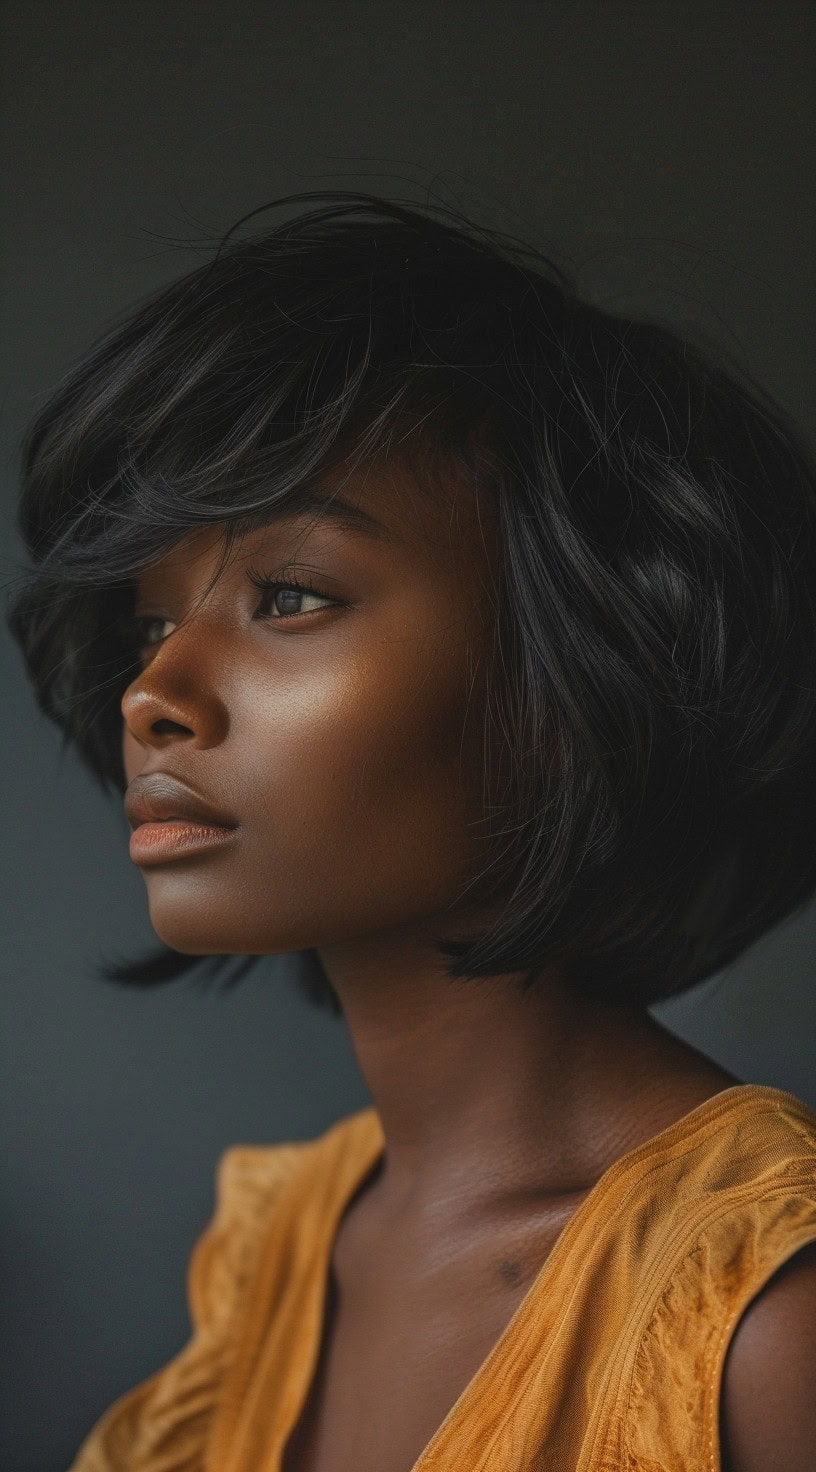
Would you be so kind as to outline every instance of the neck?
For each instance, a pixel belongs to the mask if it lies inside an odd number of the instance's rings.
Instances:
[[[686,1055],[708,1063],[639,1008],[629,1008],[581,998],[568,988],[557,970],[544,971],[529,991],[521,991],[521,973],[482,979],[450,980],[427,939],[402,935],[398,946],[390,935],[321,948],[320,957],[341,1002],[355,1055],[387,1141],[381,1188],[395,1201],[416,1205],[445,1196],[461,1210],[519,1193],[559,1193],[587,1189],[614,1157],[629,1147],[625,1120],[637,1115],[646,1099],[665,1095],[667,1074],[689,1064]]]

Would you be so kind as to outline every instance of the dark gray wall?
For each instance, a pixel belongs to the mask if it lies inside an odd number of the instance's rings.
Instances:
[[[321,186],[399,191],[421,202],[427,187],[491,225],[528,235],[578,269],[585,288],[610,305],[652,312],[727,343],[814,433],[814,13],[809,3],[664,3],[369,3],[281,0],[276,3],[7,3],[4,11],[2,145],[5,157],[3,452],[4,574],[20,551],[12,527],[18,435],[38,400],[94,335],[137,298],[194,263],[167,238],[221,230],[268,197]],[[191,1243],[211,1212],[213,1164],[227,1144],[309,1137],[369,1101],[341,1024],[311,1011],[293,992],[285,958],[228,995],[203,994],[190,984],[143,997],[91,980],[88,957],[151,942],[142,878],[127,856],[125,827],[36,712],[14,647],[3,629],[2,1025],[3,1239],[2,1466],[16,1472],[60,1472],[101,1410],[178,1350],[187,1334],[183,1276]],[[814,1057],[816,920],[812,909],[762,942],[734,971],[657,1014],[742,1078],[790,1088],[816,1108]]]

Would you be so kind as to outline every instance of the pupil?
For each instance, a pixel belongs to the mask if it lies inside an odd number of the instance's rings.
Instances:
[[[300,597],[300,593],[294,589],[281,589],[276,595],[276,601],[279,605],[279,611],[285,613],[296,612],[298,611],[296,606]],[[283,607],[280,606],[279,600],[283,600]]]

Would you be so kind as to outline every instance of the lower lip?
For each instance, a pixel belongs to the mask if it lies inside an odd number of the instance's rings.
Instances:
[[[144,862],[159,863],[191,854],[224,847],[233,839],[236,829],[190,822],[178,822],[170,820],[165,822],[150,822],[139,825],[131,834],[129,844],[130,859],[136,863]]]

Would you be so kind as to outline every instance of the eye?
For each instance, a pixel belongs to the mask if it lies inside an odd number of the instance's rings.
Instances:
[[[161,625],[174,624],[172,620],[162,618],[158,616],[151,616],[134,616],[128,622],[128,630],[132,632],[135,638],[135,643],[139,649],[153,647],[153,643],[159,643],[163,635],[154,642],[148,636],[148,630],[154,625]]]
[[[247,571],[248,580],[263,594],[260,607],[260,616],[278,622],[319,611],[320,605],[339,606],[340,600],[321,594],[308,579],[291,577],[284,582],[280,577],[274,578],[250,567]],[[163,629],[176,627],[174,621],[157,615],[134,615],[125,620],[124,631],[130,642],[140,651],[157,647],[166,636]],[[157,627],[157,638],[150,637]]]
[[[292,577],[285,581],[260,573],[257,569],[249,568],[246,573],[248,580],[264,594],[261,604],[262,616],[278,621],[317,611],[320,604],[337,605],[339,600],[320,594],[316,587],[307,579]]]

